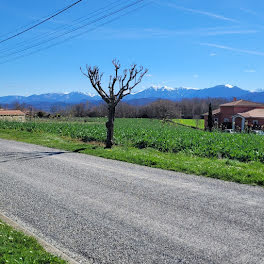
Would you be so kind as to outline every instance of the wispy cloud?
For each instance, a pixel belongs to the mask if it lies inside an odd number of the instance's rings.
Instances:
[[[210,53],[210,57],[211,55],[212,57],[218,55],[215,53]]]
[[[166,35],[193,35],[206,36],[225,35],[246,34],[254,34],[259,32],[258,30],[252,29],[243,29],[235,27],[236,28],[224,27],[215,27],[211,28],[198,28],[194,29],[178,30],[174,30],[160,29],[154,28],[144,29],[145,33],[150,33],[154,35],[161,35],[159,36]]]
[[[244,30],[240,29],[242,30],[237,29],[239,30],[220,30],[204,32],[204,35],[208,35],[209,37],[209,35],[213,36],[214,35],[227,35],[244,34],[254,34],[260,32],[257,30]]]
[[[246,13],[248,13],[255,16],[258,16],[258,14],[254,11],[250,9],[242,8],[240,8],[240,10]]]
[[[165,38],[177,36],[206,36],[229,35],[255,34],[260,31],[253,29],[242,29],[239,27],[213,27],[211,28],[203,28],[185,29],[181,30],[179,29],[173,30],[175,29],[155,28],[128,28],[125,30],[121,30],[109,28],[101,29],[100,32],[100,38],[109,38],[114,39],[112,38],[123,39],[135,39],[158,38]]]
[[[176,5],[172,3],[166,3],[167,6],[173,8],[178,9],[184,11],[185,11],[202,15],[217,19],[227,21],[238,23],[239,21],[235,20],[237,19],[227,17],[225,16],[210,12],[197,9],[188,8],[181,6]]]
[[[255,73],[257,71],[253,69],[247,69],[243,71],[246,73]]]
[[[251,50],[235,48],[228,46],[221,45],[209,43],[200,43],[200,45],[205,46],[212,47],[216,48],[221,49],[232,51],[240,53],[251,54],[251,55],[264,56],[264,52],[262,52]]]
[[[143,29],[145,34],[147,33],[151,33],[152,35],[161,36],[184,35],[193,35],[206,36],[225,35],[246,34],[254,34],[260,32],[257,30],[253,29],[249,29],[243,30],[245,29],[235,28],[220,27],[216,27],[214,28],[201,28],[182,30],[177,30],[159,29],[155,28]],[[139,32],[138,29],[137,32]]]

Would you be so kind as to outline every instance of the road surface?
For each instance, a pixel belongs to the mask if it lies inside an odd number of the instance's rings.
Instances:
[[[0,210],[10,217],[61,249],[65,250],[73,256],[80,256],[91,263],[107,263],[122,264],[131,263],[148,264],[153,263],[162,264],[191,263],[196,264],[217,263],[260,264],[264,263],[264,188],[236,184],[213,179],[160,170],[76,153],[72,153],[13,141],[0,140]]]

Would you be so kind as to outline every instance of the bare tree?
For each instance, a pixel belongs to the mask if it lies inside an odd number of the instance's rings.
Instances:
[[[142,66],[138,69],[136,64],[133,64],[130,68],[123,71],[123,75],[119,75],[119,71],[121,67],[119,61],[115,59],[112,62],[114,66],[115,70],[114,76],[110,76],[110,79],[108,88],[109,92],[107,93],[102,87],[101,81],[104,73],[100,73],[99,67],[96,66],[92,68],[91,66],[86,65],[87,74],[81,70],[84,75],[89,79],[93,87],[101,97],[106,103],[108,107],[108,121],[106,122],[107,134],[106,144],[106,148],[111,148],[113,144],[114,123],[115,115],[115,110],[118,103],[126,96],[130,94],[132,89],[136,87],[142,80],[143,76],[147,73],[148,70],[143,68]],[[119,85],[119,88],[118,92],[115,92],[115,86],[118,81]]]
[[[24,103],[19,103],[19,101],[14,101],[12,104],[12,108],[15,110],[19,110],[24,111],[26,108],[26,104]]]

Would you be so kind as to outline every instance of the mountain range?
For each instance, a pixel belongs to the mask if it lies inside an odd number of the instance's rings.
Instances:
[[[160,99],[168,99],[174,101],[179,101],[183,99],[200,98],[225,98],[230,100],[234,97],[241,99],[249,100],[257,102],[264,102],[264,92],[253,92],[239,88],[239,87],[227,84],[225,85],[219,85],[209,88],[202,89],[188,88],[183,87],[179,88],[173,88],[165,86],[163,87],[151,87],[142,91],[128,95],[123,101],[133,105],[144,105]],[[73,92],[69,93],[52,93],[27,96],[8,96],[0,97],[0,105],[11,105],[15,102],[22,103],[44,110],[49,111],[51,106],[55,105],[64,107],[64,106],[88,101],[93,104],[99,104],[102,99],[98,96],[93,96],[85,93],[77,92]]]

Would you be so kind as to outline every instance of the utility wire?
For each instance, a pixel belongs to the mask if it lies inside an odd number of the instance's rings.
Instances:
[[[51,32],[45,33],[38,36],[36,36],[28,40],[26,40],[16,43],[16,46],[22,47],[21,46],[21,45],[25,47],[28,42],[32,43],[34,41],[40,40],[50,36],[55,35],[61,31],[65,30],[79,24],[92,18],[97,16],[97,15],[102,13],[107,9],[108,11],[111,10],[117,6],[119,5],[117,4],[121,2],[124,0],[118,0],[109,4],[90,13],[88,17],[87,16],[83,16],[79,18],[72,21],[74,24],[70,25],[63,25],[56,28]],[[13,48],[6,48],[0,49],[0,53],[6,53],[17,49],[17,47],[11,47]],[[77,22],[79,23],[74,23]]]
[[[10,35],[14,35],[19,31],[21,31],[29,27],[30,26],[40,22],[41,21],[48,18],[48,17],[52,16],[56,13],[61,11],[63,9],[59,9],[53,12],[53,13],[42,17],[38,19],[35,19],[35,21],[33,21],[25,25],[21,26],[15,30],[10,31],[0,35],[0,38],[5,38],[3,37],[7,38],[9,34]],[[4,36],[7,35],[6,37]]]
[[[0,62],[0,65],[5,64],[9,62],[18,60],[19,59],[33,55],[41,51],[42,51],[46,50],[55,46],[57,46],[75,38],[79,37],[90,32],[94,31],[99,28],[103,27],[103,26],[113,22],[114,21],[118,20],[122,17],[134,12],[148,5],[149,5],[149,3],[145,3],[147,4],[142,5],[122,14],[118,17],[116,17],[112,19],[98,25],[97,26],[83,32],[75,35],[66,39],[48,46],[37,50],[30,53],[19,56],[12,59],[7,60],[2,62]]]
[[[93,20],[88,23],[78,27],[70,30],[57,36],[51,38],[43,42],[39,42],[33,45],[28,47],[11,53],[7,55],[3,56],[0,57],[1,59],[4,58],[14,55],[42,45],[49,42],[61,37],[63,37],[69,34],[88,26],[107,18],[116,14],[120,12],[144,1],[145,0],[138,0],[136,1],[131,3],[127,5],[109,13]]]
[[[18,33],[7,38],[0,41],[0,44],[14,38],[27,32],[48,21],[62,13],[73,7],[83,1],[84,0],[78,0],[78,1],[70,5],[53,15],[34,25]]]
[[[53,16],[53,14],[55,14],[59,12],[65,8],[60,8],[62,9],[59,9],[48,15],[44,16],[42,16],[42,17],[38,19],[32,18],[35,20],[25,25],[21,26],[15,30],[13,30],[9,32],[4,33],[0,35],[0,39],[5,37],[6,38],[7,38],[9,34],[10,36],[11,34],[13,35],[17,33],[19,31],[21,31],[27,28],[32,25],[37,23],[51,16]],[[89,1],[85,1],[87,2],[83,2],[83,4],[84,6],[90,4]],[[123,0],[119,0],[121,1]]]
[[[66,39],[53,44],[37,50],[30,53],[25,54],[2,62],[0,62],[0,65],[5,64],[12,61],[15,61],[22,58],[27,57],[42,51],[46,50],[55,46],[57,46],[75,38],[79,37],[90,32],[94,31],[99,28],[112,22],[118,20],[122,17],[134,12],[150,4],[148,3],[145,4],[135,8],[134,9],[124,13],[119,16],[107,21],[96,26],[92,28],[81,33],[75,35]]]

